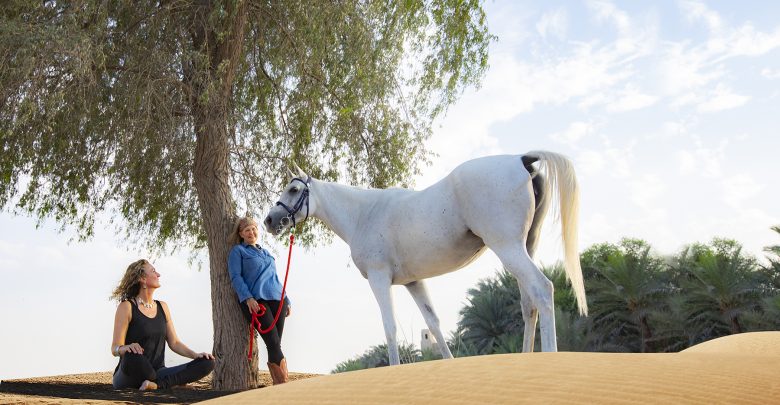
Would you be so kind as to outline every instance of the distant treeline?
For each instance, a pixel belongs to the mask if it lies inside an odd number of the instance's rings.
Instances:
[[[707,244],[693,243],[671,256],[661,256],[646,241],[626,238],[617,244],[605,243],[593,245],[580,254],[590,314],[586,317],[578,315],[575,299],[560,265],[542,269],[554,283],[558,350],[565,351],[621,352],[676,352],[710,339],[732,334],[753,331],[780,330],[780,245],[766,247],[766,263],[744,252],[740,243],[729,239],[715,239]],[[482,280],[468,292],[467,304],[461,311],[457,329],[451,333],[448,343],[455,357],[522,351],[523,325],[519,291],[515,278],[504,269],[493,277]],[[388,363],[386,344],[372,347],[360,356],[338,364],[333,373],[382,366]],[[439,358],[438,350],[421,352],[412,343],[399,346],[403,363]],[[780,233],[780,227],[772,227],[774,231]],[[540,347],[537,334],[536,351]]]

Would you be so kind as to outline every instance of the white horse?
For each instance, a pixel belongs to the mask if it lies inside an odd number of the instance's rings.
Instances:
[[[278,234],[311,216],[321,220],[350,246],[352,259],[363,276],[367,279],[379,305],[384,326],[391,365],[400,364],[396,338],[396,326],[390,288],[393,284],[405,286],[418,306],[444,357],[452,358],[426,290],[423,280],[459,269],[470,263],[488,248],[493,250],[507,270],[515,276],[520,287],[522,313],[525,324],[523,352],[533,351],[536,322],[540,318],[541,351],[557,351],[553,299],[553,285],[532,260],[543,219],[550,202],[550,191],[558,193],[565,271],[574,291],[580,312],[586,315],[587,306],[577,247],[578,186],[571,162],[562,155],[541,150],[519,155],[505,155],[484,157],[465,162],[437,183],[421,191],[402,189],[364,189],[313,179],[298,168],[299,174],[286,187],[264,221],[267,232]]]

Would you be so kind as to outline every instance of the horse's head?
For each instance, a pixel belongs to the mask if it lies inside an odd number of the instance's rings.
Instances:
[[[310,206],[309,189],[311,178],[302,170],[296,165],[298,172],[297,176],[290,172],[292,179],[283,190],[276,203],[269,211],[263,223],[267,232],[277,235],[292,227],[308,218],[310,212],[314,207]]]

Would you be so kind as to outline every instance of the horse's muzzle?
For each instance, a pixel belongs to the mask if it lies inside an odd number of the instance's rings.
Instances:
[[[280,234],[291,225],[292,222],[289,216],[283,216],[275,220],[273,216],[270,214],[264,219],[263,224],[267,232],[276,235]]]

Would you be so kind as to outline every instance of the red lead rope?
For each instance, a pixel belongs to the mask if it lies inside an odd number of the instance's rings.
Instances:
[[[289,273],[292,249],[294,241],[294,234],[290,233],[290,238],[288,258],[286,272],[279,306],[273,321],[271,325],[266,329],[262,329],[260,318],[266,313],[266,307],[262,304],[261,304],[258,312],[252,314],[252,318],[249,330],[249,346],[248,359],[251,361],[253,350],[253,330],[256,328],[259,333],[266,334],[274,328],[278,320],[283,307],[287,281]]]

